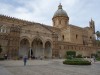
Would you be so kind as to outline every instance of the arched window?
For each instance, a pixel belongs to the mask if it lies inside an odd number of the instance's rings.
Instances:
[[[76,38],[77,40],[78,36],[76,33]]]
[[[64,40],[64,35],[62,35],[62,39]]]
[[[1,29],[0,27],[0,31],[1,33]]]
[[[0,32],[3,32],[3,30],[4,29],[0,28]]]
[[[61,20],[59,20],[59,24],[61,24]]]
[[[0,28],[0,32],[6,33],[6,28]]]
[[[92,39],[92,37],[90,35],[90,39]]]

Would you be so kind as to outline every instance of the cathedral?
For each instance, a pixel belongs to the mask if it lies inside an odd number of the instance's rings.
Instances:
[[[69,23],[70,18],[69,17],[65,10],[63,10],[62,6],[60,3],[57,10],[54,14],[52,19],[53,25],[51,26],[46,25],[34,22],[31,22],[15,18],[3,15],[0,15],[0,44],[3,50],[1,54],[3,55],[5,54],[9,55],[7,56],[12,59],[17,57],[21,57],[25,56],[25,55],[29,57],[33,56],[37,58],[41,57],[46,58],[57,58],[59,57],[64,58],[66,53],[66,51],[76,51],[77,56],[79,54],[81,54],[83,56],[89,56],[94,53],[98,50],[98,47],[95,47],[93,42],[95,41],[95,22],[91,19],[89,23],[89,26],[82,28]]]

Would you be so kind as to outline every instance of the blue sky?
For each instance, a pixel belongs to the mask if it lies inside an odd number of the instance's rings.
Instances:
[[[95,21],[96,31],[99,30],[100,32],[100,26],[99,28],[100,22],[100,15],[99,17],[100,11],[100,0],[0,0],[0,14],[2,14],[14,17],[21,19],[27,20],[30,21],[37,22],[52,26],[52,18],[55,12],[58,8],[59,2],[60,4],[60,1],[63,6],[63,8],[67,13],[70,19],[69,18],[69,23],[74,25],[82,27],[89,26],[89,22],[91,19],[91,18]]]

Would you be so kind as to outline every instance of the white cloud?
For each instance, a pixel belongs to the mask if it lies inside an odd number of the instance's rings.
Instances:
[[[40,23],[44,23],[48,25],[52,25],[52,18],[54,14],[54,13],[58,8],[59,1],[58,0],[10,0],[10,2],[7,3],[6,1],[6,3],[2,1],[0,1],[0,5],[3,7],[0,7],[0,13],[3,14],[8,15],[13,17],[13,16],[18,18],[32,21],[36,22],[35,21]],[[97,27],[99,27],[98,25],[100,24],[99,19],[100,19],[98,15],[100,12],[98,7],[100,7],[99,2],[99,0],[87,0],[89,1],[85,0],[83,1],[81,0],[62,0],[61,2],[63,6],[63,9],[66,10],[66,11],[68,14],[70,18],[70,23],[75,25],[82,26],[82,27],[87,26],[89,21],[91,18],[92,17],[96,22],[96,30],[100,30],[100,28]],[[12,1],[13,1],[12,4],[11,5],[11,1]],[[14,2],[16,3],[14,5],[13,2]]]

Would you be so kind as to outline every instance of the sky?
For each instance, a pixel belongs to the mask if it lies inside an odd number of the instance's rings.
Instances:
[[[77,26],[84,27],[89,26],[89,22],[91,19],[92,18],[95,22],[96,31],[100,31],[100,26],[99,28],[100,22],[100,15],[99,17],[100,11],[100,0],[0,0],[0,14],[1,14],[17,18],[30,21],[35,22],[36,22],[52,26],[52,18],[55,12],[57,11],[59,3],[61,3],[63,7],[63,8],[67,13],[69,17],[69,23]]]

